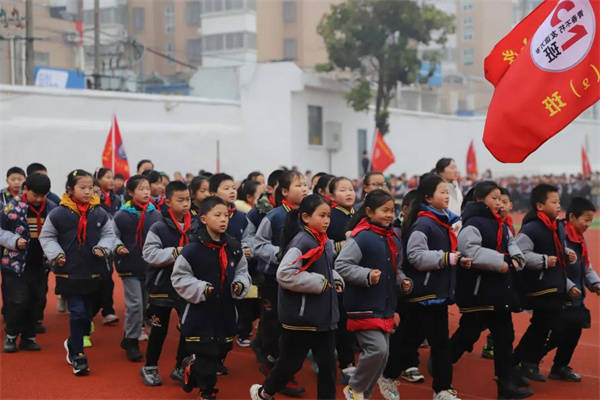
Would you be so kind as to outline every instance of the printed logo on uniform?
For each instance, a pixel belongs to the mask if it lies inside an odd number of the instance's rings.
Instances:
[[[561,72],[566,71],[578,65],[587,55],[591,48],[595,34],[595,14],[589,0],[561,0],[535,33],[531,41],[530,51],[533,62],[540,69],[551,72]]]

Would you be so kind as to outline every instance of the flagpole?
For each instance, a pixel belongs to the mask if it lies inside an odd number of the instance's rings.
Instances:
[[[377,133],[378,129],[376,125],[373,134],[371,147],[369,155],[369,165],[367,171],[367,173],[372,170],[373,154],[375,148],[377,136]]]
[[[117,115],[113,114],[113,120],[111,126],[111,139],[112,145],[111,143],[112,149],[112,171],[114,177],[115,171],[115,161],[116,157],[115,140],[115,124],[116,116]]]

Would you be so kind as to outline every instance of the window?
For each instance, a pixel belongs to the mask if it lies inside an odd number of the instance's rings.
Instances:
[[[295,39],[291,38],[293,39],[284,39],[283,52],[283,59],[286,60],[295,60],[296,58],[297,43]]]
[[[250,32],[246,32],[245,35],[245,48],[248,49],[256,49],[256,33]]]
[[[37,66],[49,66],[50,64],[50,56],[48,52],[34,52],[34,65]]]
[[[203,45],[204,51],[219,51],[223,49],[224,45],[224,35],[220,34],[216,34],[212,35],[208,35],[204,38]]]
[[[466,48],[464,49],[463,50],[463,65],[467,66],[469,65],[473,65],[474,51],[474,49],[472,48]]]
[[[256,10],[256,0],[246,0],[246,4],[247,9],[252,10]]]
[[[309,145],[319,145],[319,146],[323,144],[323,129],[322,106],[314,106],[308,105],[308,115]]]
[[[474,5],[474,0],[463,0],[463,10],[466,11],[472,10]]]
[[[186,42],[186,57],[189,61],[194,62],[200,62],[202,59],[202,41],[201,37],[196,39],[188,39]]]
[[[244,36],[243,32],[238,32],[234,33],[227,33],[225,36],[225,49],[229,50],[234,49],[240,49],[244,47]]]
[[[196,26],[200,25],[202,9],[202,3],[198,1],[188,1],[186,4],[186,11],[185,18],[187,26]]]
[[[225,0],[225,9],[228,10],[233,10],[242,9],[243,7],[243,0]]]
[[[172,64],[174,63],[173,59],[175,56],[175,46],[173,42],[167,42],[166,49],[166,55],[171,58],[167,60],[168,64]]]
[[[285,1],[284,0],[282,9],[283,13],[283,19],[284,23],[291,23],[296,22],[296,5],[295,1]]]
[[[145,8],[139,7],[136,7],[132,8],[132,29],[136,31],[143,31],[145,27]]]
[[[213,4],[213,11],[215,12],[219,12],[223,10],[223,1],[221,0],[212,0]]]
[[[175,29],[174,18],[175,20],[174,11],[174,6],[171,4],[167,4],[165,7],[165,30],[167,34],[171,34],[174,33]]]
[[[463,19],[463,40],[465,41],[469,41],[473,39],[473,21],[472,16],[465,16]]]

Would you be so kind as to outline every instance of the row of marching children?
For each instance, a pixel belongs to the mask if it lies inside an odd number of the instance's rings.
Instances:
[[[308,354],[316,364],[318,399],[336,399],[336,375],[339,366],[345,399],[369,399],[377,385],[385,399],[399,399],[397,378],[421,383],[418,349],[425,338],[431,348],[428,368],[432,377],[433,399],[452,400],[459,396],[452,384],[452,367],[488,328],[499,398],[524,398],[532,395],[528,380],[546,380],[537,366],[551,349],[558,348],[550,378],[574,381],[582,379],[568,366],[583,328],[590,325],[590,315],[583,302],[586,287],[600,295],[600,280],[591,267],[583,232],[590,227],[596,208],[586,199],[574,198],[562,220],[557,188],[541,183],[531,193],[531,207],[516,238],[509,214],[510,201],[505,190],[492,181],[479,182],[464,198],[461,218],[449,210],[449,184],[436,172],[422,175],[418,188],[406,195],[399,210],[381,173],[368,173],[364,179],[364,198],[357,202],[352,180],[320,173],[313,178],[311,195],[303,174],[293,171],[276,170],[265,180],[261,173],[251,173],[239,188],[227,173],[196,177],[189,186],[177,180],[164,185],[160,173],[150,170],[128,179],[122,206],[109,192],[96,195],[94,187],[103,174],[74,170],[67,177],[66,191],[57,206],[48,206],[49,179],[37,173],[27,177],[21,194],[8,202],[1,215],[0,245],[4,248],[2,264],[13,268],[18,281],[27,257],[45,255],[56,278],[56,292],[67,301],[70,334],[63,344],[74,375],[86,375],[90,370],[84,350],[84,337],[89,337],[92,319],[102,307],[114,264],[123,284],[125,303],[124,335],[120,345],[131,362],[144,360],[138,343],[148,322],[150,331],[141,378],[149,387],[162,384],[158,363],[173,309],[178,314],[180,332],[175,366],[170,375],[188,392],[198,387],[202,399],[216,399],[217,376],[228,372],[224,362],[234,343],[253,350],[266,380],[249,388],[252,400],[273,398],[274,394],[300,395],[305,391],[294,378]],[[20,333],[22,348],[35,347],[32,311],[23,309],[9,292],[6,301],[7,340],[15,344]],[[533,310],[530,325],[514,350],[513,311]],[[461,313],[459,327],[451,337],[448,327],[448,307],[456,302]],[[28,220],[36,221],[39,241],[29,237]],[[253,324],[259,318],[258,328],[252,341]]]

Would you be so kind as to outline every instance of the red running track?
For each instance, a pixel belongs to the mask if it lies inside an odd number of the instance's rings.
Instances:
[[[196,399],[197,392],[187,394],[167,377],[173,366],[177,337],[174,329],[167,339],[159,365],[164,385],[160,387],[144,387],[138,372],[142,364],[127,362],[124,351],[119,348],[122,332],[122,325],[111,327],[102,326],[100,317],[96,317],[96,332],[91,336],[94,346],[86,351],[90,362],[91,374],[86,377],[75,377],[66,362],[62,343],[68,334],[68,314],[58,314],[55,307],[56,297],[49,293],[45,322],[48,333],[38,336],[38,341],[42,348],[41,352],[22,352],[0,355],[0,399],[40,399],[44,398],[77,399]],[[570,383],[551,381],[544,383],[531,383],[536,394],[532,399],[600,399],[600,302],[598,296],[589,293],[586,302],[592,313],[592,328],[584,331],[571,364],[575,371],[583,376],[582,383]],[[463,399],[484,399],[496,397],[496,388],[493,379],[493,362],[479,357],[485,337],[484,333],[473,353],[467,354],[455,365],[453,383]],[[258,371],[252,350],[240,348],[236,345],[226,361],[231,375],[218,378],[219,399],[248,399],[249,385],[262,381],[263,377]],[[426,373],[426,381],[422,384],[400,383],[401,399],[431,399],[431,379]],[[303,398],[314,399],[316,394],[316,378],[307,361],[296,379],[308,389]],[[591,231],[587,235],[595,265],[600,265],[600,231]],[[515,314],[514,318],[517,341],[523,333],[528,323],[528,314]],[[117,313],[122,319],[124,312],[121,281],[116,277],[115,300]],[[459,313],[453,306],[450,312],[451,333],[456,329]],[[549,354],[541,366],[542,372],[546,374],[551,366],[553,354]],[[427,360],[428,349],[421,349],[421,360]],[[338,398],[343,398],[340,386],[338,386]],[[373,399],[382,399],[377,390]],[[175,315],[171,325],[175,326]]]

